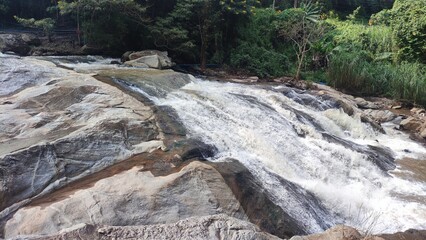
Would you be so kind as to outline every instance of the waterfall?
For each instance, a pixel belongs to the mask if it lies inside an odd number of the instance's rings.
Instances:
[[[48,59],[56,64],[82,72],[89,73],[106,67],[129,71],[129,78],[122,76],[115,81],[128,85],[130,90],[149,98],[155,105],[172,107],[176,112],[187,129],[188,137],[200,140],[207,144],[214,145],[217,150],[216,154],[207,160],[215,162],[237,160],[247,167],[259,181],[274,203],[282,208],[310,233],[320,232],[335,224],[346,224],[371,233],[391,233],[411,228],[426,229],[426,186],[424,182],[401,177],[401,173],[410,174],[393,161],[397,159],[409,158],[426,160],[426,149],[412,140],[405,134],[394,129],[395,125],[391,123],[383,124],[385,134],[377,132],[369,125],[362,122],[359,115],[348,116],[334,100],[284,86],[256,85],[248,85],[191,78],[182,82],[174,82],[169,79],[158,82],[137,79],[137,74],[131,69],[109,64],[111,59],[91,58],[87,61],[79,58],[57,57]]]
[[[273,201],[284,209],[310,232],[318,232],[330,225],[343,223],[370,232],[393,232],[413,228],[426,229],[426,190],[424,184],[401,179],[393,175],[390,167],[382,162],[392,162],[394,158],[402,158],[408,156],[426,159],[426,149],[404,136],[392,130],[392,123],[385,126],[387,134],[376,133],[369,125],[361,122],[359,116],[349,116],[336,107],[335,102],[289,88],[281,87],[245,85],[193,79],[194,80],[180,89],[172,91],[165,97],[147,94],[144,90],[133,85],[132,88],[148,97],[158,105],[168,105],[175,109],[192,138],[196,138],[213,145],[219,150],[210,161],[226,161],[230,159],[236,159],[245,165],[262,182],[263,186],[273,197]],[[308,193],[312,193],[326,209],[316,209],[312,202],[302,199],[280,183],[279,178],[292,182]],[[401,196],[411,196],[411,201]]]

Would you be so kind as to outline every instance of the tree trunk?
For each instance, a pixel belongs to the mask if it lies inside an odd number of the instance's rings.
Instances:
[[[304,50],[302,50],[302,52],[299,58],[297,59],[299,60],[297,69],[296,76],[295,75],[296,80],[300,80],[301,70],[305,54]]]
[[[298,0],[294,0],[294,8],[298,8],[298,4],[299,6],[298,1]]]
[[[205,43],[203,42],[201,46],[201,51],[200,55],[201,59],[201,70],[204,71],[205,71],[206,67],[207,60],[206,57],[206,48],[207,48]]]
[[[79,9],[80,7],[78,4],[77,11],[77,30],[78,46],[82,45],[81,44],[81,37],[80,22],[80,13]]]

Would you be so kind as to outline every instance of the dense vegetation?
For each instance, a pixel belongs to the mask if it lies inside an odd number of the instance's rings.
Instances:
[[[26,26],[41,29],[49,36],[53,26],[57,29],[74,29],[79,43],[103,48],[118,54],[128,50],[155,48],[168,51],[177,62],[200,63],[203,69],[207,63],[227,65],[235,69],[241,69],[265,78],[286,76],[324,82],[354,94],[386,96],[426,105],[426,0],[318,0],[314,1],[300,0],[62,0],[58,1],[46,0],[0,0],[0,28],[16,28],[18,23]]]

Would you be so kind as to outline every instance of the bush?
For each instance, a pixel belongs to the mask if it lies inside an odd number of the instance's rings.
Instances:
[[[348,21],[342,22],[332,19],[327,21],[334,26],[333,37],[334,45],[353,49],[358,51],[360,49],[370,52],[372,56],[386,52],[392,52],[393,48],[392,31],[390,27],[384,25],[372,26],[361,24],[349,22]]]
[[[238,46],[231,50],[230,59],[230,63],[232,67],[247,69],[260,77],[271,77],[284,75],[289,68],[289,62],[287,56],[280,51],[281,47],[276,38],[276,33],[274,29],[273,23],[277,16],[277,14],[274,10],[268,9],[258,9],[246,22],[240,24],[238,33],[239,37],[237,42]]]
[[[286,56],[277,52],[273,50],[269,50],[263,47],[259,47],[257,44],[243,43],[231,52],[231,65],[235,67],[242,68],[246,69],[260,77],[283,76],[288,68],[289,62]]]
[[[398,54],[398,59],[401,60],[418,61],[426,63],[426,4],[424,0],[397,0],[392,8],[393,16],[391,21],[391,25],[393,30],[393,35],[396,45],[399,49]]]

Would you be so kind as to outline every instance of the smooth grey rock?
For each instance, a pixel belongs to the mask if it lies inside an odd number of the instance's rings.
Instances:
[[[152,117],[153,113],[151,109],[132,97],[107,84],[100,82],[88,75],[76,73],[72,71],[58,69],[51,73],[43,71],[44,67],[51,69],[56,69],[53,64],[40,60],[26,58],[21,60],[27,68],[27,74],[32,74],[34,70],[44,76],[43,81],[48,83],[32,86],[25,83],[17,87],[28,86],[19,92],[9,96],[0,97],[0,102],[7,102],[12,103],[0,105],[0,176],[0,217],[3,217],[33,197],[43,195],[52,190],[116,163],[138,153],[148,152],[163,146],[156,123]]]
[[[117,226],[140,225],[171,223],[190,217],[199,216],[205,216],[223,213],[244,220],[248,220],[239,203],[219,173],[212,166],[196,161],[191,163],[178,172],[165,176],[154,177],[151,172],[144,172],[142,167],[137,167],[119,174],[97,181],[93,186],[85,189],[77,189],[69,193],[64,193],[52,199],[60,199],[41,203],[18,210],[5,226],[5,237],[9,238],[20,235],[51,234],[70,227],[77,223],[85,223],[97,225],[108,225]],[[37,221],[32,220],[37,215]]]
[[[364,110],[364,113],[375,121],[380,122],[378,123],[388,122],[393,120],[398,116],[392,112],[388,110],[380,110],[366,109],[368,110]]]
[[[151,68],[162,69],[170,68],[174,65],[170,57],[168,57],[168,53],[155,50],[143,50],[145,51],[134,52],[130,54],[129,55],[129,60],[130,63],[134,64],[135,62],[144,63],[151,67]],[[157,65],[157,58],[159,63]],[[139,61],[134,61],[137,60]]]

